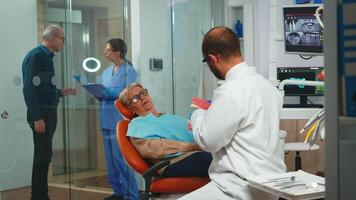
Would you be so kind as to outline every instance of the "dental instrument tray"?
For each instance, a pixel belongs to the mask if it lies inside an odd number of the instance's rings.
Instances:
[[[249,186],[272,194],[289,200],[302,200],[324,198],[325,196],[325,178],[321,177],[299,170],[299,171],[283,173],[279,174],[258,176],[252,177],[248,177]]]

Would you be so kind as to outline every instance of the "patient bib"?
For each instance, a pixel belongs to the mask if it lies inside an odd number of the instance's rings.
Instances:
[[[166,139],[178,141],[191,143],[195,143],[192,133],[188,128],[188,120],[182,117],[170,114],[165,114],[160,116],[156,116],[152,114],[149,114],[144,117],[137,117],[132,120],[129,124],[127,136],[139,138],[144,139]]]

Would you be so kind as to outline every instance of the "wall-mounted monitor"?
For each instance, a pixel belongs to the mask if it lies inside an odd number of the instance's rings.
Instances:
[[[290,53],[304,55],[304,54],[311,55],[323,54],[323,31],[315,16],[315,10],[321,5],[317,4],[307,4],[309,5],[285,6],[283,7],[284,35],[285,52]]]

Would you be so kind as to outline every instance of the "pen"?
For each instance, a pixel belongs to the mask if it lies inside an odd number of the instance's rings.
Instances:
[[[316,128],[313,133],[308,140],[309,146],[309,151],[314,144],[315,144],[316,136],[318,134],[320,127],[321,119],[317,121],[317,125]]]
[[[310,137],[316,128],[318,123],[318,122],[319,121],[315,122],[311,128],[309,130],[305,138],[304,143],[307,143]]]

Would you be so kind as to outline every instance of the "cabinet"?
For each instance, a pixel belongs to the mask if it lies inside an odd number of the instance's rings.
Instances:
[[[356,161],[355,157],[356,147],[356,117],[344,117],[342,113],[343,102],[341,84],[341,79],[338,70],[341,66],[340,64],[347,61],[343,57],[345,54],[343,46],[347,43],[339,43],[338,39],[343,39],[343,34],[352,34],[347,37],[356,38],[355,25],[356,14],[354,11],[356,7],[356,0],[342,1],[326,0],[324,4],[325,12],[324,16],[325,32],[324,50],[325,56],[325,63],[329,64],[325,66],[326,82],[325,100],[326,110],[326,194],[327,199],[336,199],[340,200],[349,199],[355,199],[356,193],[355,187],[356,183]],[[343,11],[347,18],[345,21],[338,21],[338,11]],[[354,54],[349,54],[349,59],[356,59]],[[355,48],[356,45],[351,43],[350,48]]]
[[[233,30],[235,30],[235,25],[238,20],[242,21],[243,29],[243,36],[240,40],[240,44],[242,56],[245,61],[246,61],[248,65],[254,65],[254,39],[253,24],[254,26],[253,19],[253,6],[249,4],[244,3],[238,0],[226,0],[225,2],[227,6],[225,6],[225,20],[226,26],[230,27]]]

